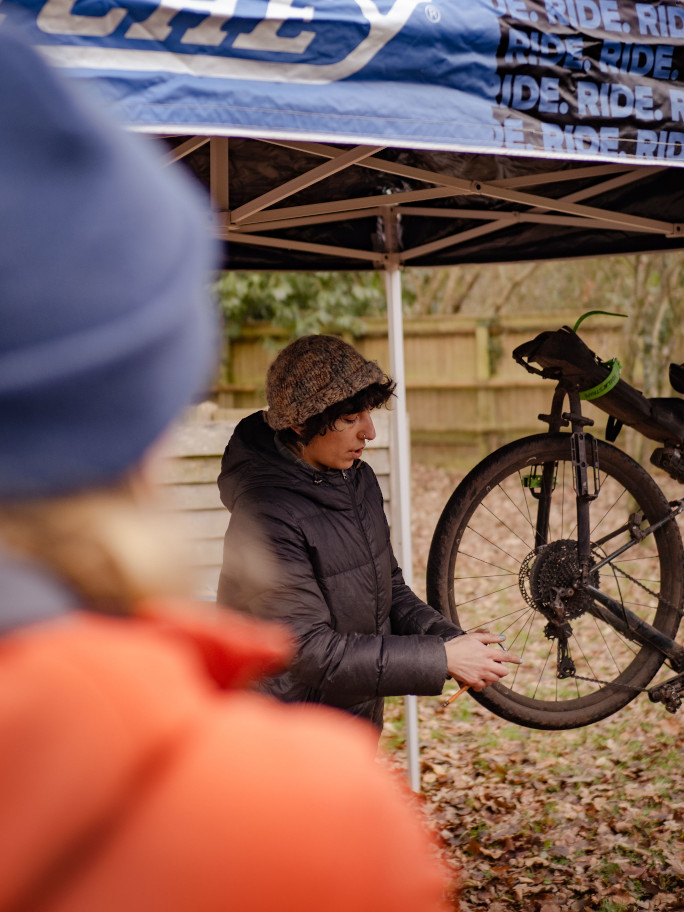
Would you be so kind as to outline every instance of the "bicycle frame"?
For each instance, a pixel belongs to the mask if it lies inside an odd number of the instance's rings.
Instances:
[[[575,583],[575,589],[558,589],[557,594],[561,610],[563,597],[572,596],[579,587],[591,596],[587,610],[635,643],[655,649],[669,659],[675,672],[684,672],[684,647],[665,635],[624,606],[591,584],[591,575],[652,533],[663,524],[674,520],[684,509],[684,498],[670,503],[672,510],[668,516],[644,529],[636,518],[599,543],[603,545],[618,532],[630,531],[631,541],[597,563],[593,562],[593,549],[597,543],[592,543],[590,521],[591,503],[596,498],[600,486],[598,457],[595,439],[584,430],[595,423],[582,415],[580,396],[576,386],[560,380],[555,390],[550,415],[539,415],[539,419],[547,423],[552,434],[570,426],[572,441],[571,449],[574,487],[576,497],[579,576]],[[539,492],[533,495],[538,501],[535,536],[537,549],[548,541],[550,507],[554,481],[554,463],[543,465]],[[684,673],[647,690],[652,700],[664,702],[669,711],[676,711],[681,702],[679,695],[684,689]],[[573,674],[572,661],[567,654],[567,637],[559,626],[558,676]],[[589,471],[588,450],[592,450],[591,475]],[[570,411],[562,411],[567,396]]]

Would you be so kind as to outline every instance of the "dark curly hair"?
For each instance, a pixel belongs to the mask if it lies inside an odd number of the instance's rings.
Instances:
[[[393,395],[397,384],[392,379],[388,378],[383,382],[374,383],[364,388],[354,395],[331,405],[321,413],[313,416],[305,421],[299,433],[290,427],[278,432],[281,440],[286,444],[299,448],[308,444],[318,435],[322,436],[329,430],[334,430],[334,426],[337,420],[343,416],[355,414],[368,410],[374,409],[387,404]]]

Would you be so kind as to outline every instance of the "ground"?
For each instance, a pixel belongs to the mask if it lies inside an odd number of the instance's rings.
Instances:
[[[613,717],[588,727],[566,732],[539,732],[508,723],[487,712],[466,693],[445,709],[440,698],[418,698],[422,793],[418,800],[441,841],[444,857],[461,878],[461,912],[581,912],[586,909],[601,912],[673,912],[684,909],[684,707],[674,716],[642,695]],[[414,499],[412,510],[415,590],[424,595],[424,572],[429,543],[439,512],[460,476],[445,470],[414,464],[412,484]],[[389,700],[382,742],[388,764],[401,771],[406,769],[402,697]]]

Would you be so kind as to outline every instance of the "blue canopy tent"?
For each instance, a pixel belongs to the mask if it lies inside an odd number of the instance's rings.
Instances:
[[[26,30],[48,59],[77,78],[95,83],[100,96],[126,126],[163,137],[171,161],[183,161],[210,189],[226,249],[225,268],[249,270],[386,270],[392,372],[398,381],[393,476],[399,483],[393,514],[395,545],[410,582],[411,552],[408,519],[408,452],[403,374],[400,267],[516,261],[672,249],[682,246],[684,138],[684,10],[677,2],[619,0],[188,0],[18,0]],[[409,701],[410,770],[414,788],[418,781],[415,705]]]
[[[362,269],[385,265],[390,254],[399,265],[441,265],[661,249],[679,245],[682,184],[676,167],[684,163],[684,10],[675,3],[622,0],[469,0],[463,4],[414,0],[168,0],[19,0],[32,38],[50,59],[79,77],[96,81],[102,96],[127,126],[167,137],[175,158],[183,158],[218,193],[225,237],[230,241],[230,269]],[[402,218],[394,250],[377,231],[377,215],[390,212]]]

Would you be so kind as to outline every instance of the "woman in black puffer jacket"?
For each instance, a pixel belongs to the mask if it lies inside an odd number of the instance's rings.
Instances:
[[[222,501],[231,512],[217,601],[258,615],[286,620],[298,640],[297,656],[287,672],[269,682],[267,689],[282,700],[322,703],[341,708],[382,728],[383,696],[408,694],[439,695],[449,674],[478,690],[506,674],[501,660],[517,661],[503,651],[485,648],[497,639],[486,632],[467,635],[408,589],[393,554],[379,486],[373,470],[360,459],[366,441],[375,437],[370,411],[390,399],[394,385],[374,362],[368,362],[346,342],[331,336],[308,336],[295,341],[280,353],[269,369],[266,391],[269,409],[241,420],[226,449],[218,482]],[[264,537],[270,553],[260,578],[245,572],[241,560],[234,559],[256,535]]]

